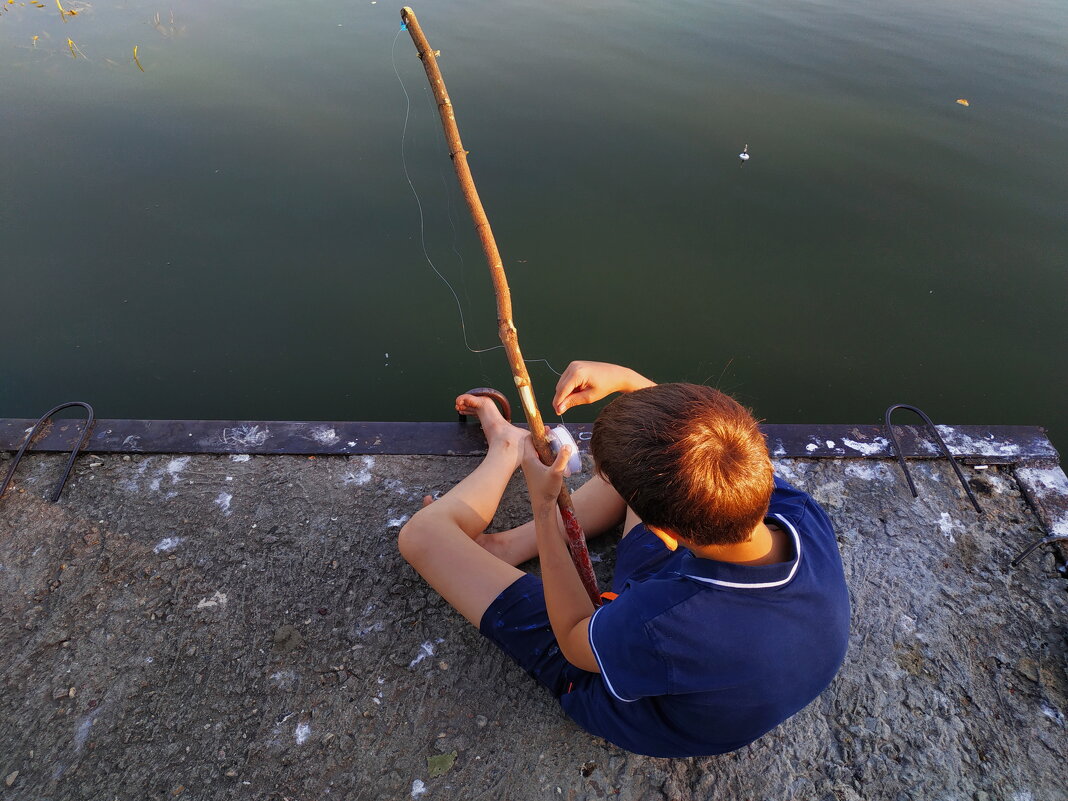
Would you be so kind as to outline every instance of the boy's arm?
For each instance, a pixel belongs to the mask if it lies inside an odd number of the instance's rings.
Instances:
[[[559,379],[553,401],[553,407],[557,414],[562,414],[568,409],[576,406],[595,402],[614,392],[629,392],[648,387],[655,386],[654,382],[631,369],[611,363],[588,361],[572,361]]]
[[[600,672],[588,638],[589,622],[595,609],[584,588],[568,552],[556,509],[556,498],[559,492],[570,448],[563,448],[552,466],[543,466],[529,437],[525,444],[523,466],[534,514],[534,522],[540,559],[547,612],[552,629],[562,653],[567,660],[578,668],[592,672]]]

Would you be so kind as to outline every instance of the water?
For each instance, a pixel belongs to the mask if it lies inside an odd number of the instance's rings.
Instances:
[[[475,177],[508,269],[523,352],[561,369],[574,357],[622,361],[657,379],[707,382],[732,392],[773,422],[875,422],[892,402],[912,402],[946,423],[1029,423],[1049,425],[1055,445],[1068,443],[1065,299],[1068,293],[1068,5],[1059,0],[975,3],[841,0],[694,3],[450,1],[415,7],[446,77]],[[54,5],[3,4],[0,16],[0,270],[4,334],[0,352],[0,416],[35,416],[61,400],[88,399],[103,417],[448,420],[454,394],[473,385],[511,386],[504,354],[466,351],[454,301],[423,259],[416,205],[401,167],[405,99],[390,54],[412,99],[404,154],[424,209],[426,250],[457,290],[475,347],[497,344],[492,289],[444,148],[420,64],[393,5],[364,3],[127,2],[63,3],[80,14],[63,19]],[[543,363],[530,365],[544,409],[556,378]],[[746,143],[753,158],[742,168],[737,156]],[[590,420],[594,410],[577,410],[567,420]],[[86,57],[71,58],[68,36]]]

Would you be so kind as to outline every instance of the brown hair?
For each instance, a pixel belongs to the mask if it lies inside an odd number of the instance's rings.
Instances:
[[[678,383],[659,385],[624,394],[605,407],[595,422],[590,447],[599,471],[645,523],[668,530],[697,545],[743,543],[766,515],[773,486],[773,472],[764,438],[750,412],[728,395],[706,386]]]

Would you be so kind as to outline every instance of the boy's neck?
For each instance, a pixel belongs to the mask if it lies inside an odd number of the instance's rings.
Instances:
[[[789,560],[793,549],[791,540],[785,531],[777,527],[771,528],[762,522],[756,526],[748,539],[742,543],[727,545],[698,545],[681,542],[698,557],[729,563],[754,566],[780,563]]]

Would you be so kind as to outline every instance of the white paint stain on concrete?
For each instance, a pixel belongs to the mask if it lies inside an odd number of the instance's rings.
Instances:
[[[266,426],[254,425],[243,425],[232,428],[223,429],[221,437],[224,444],[231,446],[244,447],[259,447],[272,435]]]
[[[847,476],[867,481],[884,481],[890,478],[889,468],[886,464],[879,462],[852,462],[845,465],[844,471]]]
[[[272,686],[287,692],[292,691],[298,686],[300,677],[298,672],[292,669],[284,669],[272,673],[269,678]]]
[[[938,525],[941,532],[951,543],[955,543],[954,532],[957,531],[962,532],[966,530],[964,525],[958,521],[954,520],[947,512],[941,512]]]
[[[180,537],[166,537],[158,542],[153,549],[154,553],[168,552],[173,550],[179,546],[184,539]]]
[[[842,444],[846,447],[866,456],[873,456],[882,454],[887,451],[888,444],[888,440],[882,437],[876,437],[869,443],[846,438],[842,438]]]
[[[120,485],[123,489],[129,492],[138,492],[140,489],[138,479],[143,476],[149,466],[150,459],[144,459],[132,469],[132,477],[122,479]]]
[[[312,429],[309,433],[310,438],[322,445],[327,446],[337,443],[340,439],[336,432],[333,428],[326,426],[320,426]]]
[[[402,526],[410,519],[410,515],[403,515],[396,518],[391,518],[387,523],[387,528],[398,528]]]
[[[1018,480],[1031,487],[1040,488],[1045,492],[1068,497],[1068,480],[1062,468],[1035,468],[1023,467],[1016,470]],[[1068,515],[1063,515],[1051,521],[1049,535],[1068,536]]]
[[[304,744],[307,740],[311,733],[311,728],[308,723],[302,722],[297,725],[294,735],[296,743],[300,745]]]
[[[75,752],[81,751],[88,739],[89,734],[97,716],[102,708],[100,707],[81,721],[75,732],[74,741]]]
[[[915,635],[917,629],[915,619],[906,614],[902,613],[898,619],[899,628],[905,635],[910,636]]]
[[[1030,484],[1042,486],[1045,490],[1059,494],[1068,495],[1068,477],[1061,468],[1041,468],[1021,467],[1016,470],[1017,474]]]
[[[409,668],[413,668],[426,658],[434,655],[434,644],[428,640],[422,644],[418,653],[414,659],[409,663]]]
[[[374,456],[362,456],[362,468],[356,473],[349,472],[343,479],[346,484],[355,484],[359,486],[365,485],[371,481],[372,477],[372,470],[375,464]]]
[[[1040,709],[1044,715],[1061,727],[1065,727],[1065,719],[1062,713],[1057,709],[1044,702],[1040,702]]]
[[[164,472],[171,477],[173,485],[178,482],[180,474],[188,465],[191,460],[189,456],[173,458],[166,467]]]
[[[416,799],[425,794],[427,789],[424,782],[419,779],[415,779],[412,784],[411,797],[412,799]]]
[[[228,598],[226,594],[220,591],[216,591],[210,598],[204,598],[199,601],[196,608],[198,609],[217,608],[223,607],[227,604]]]
[[[249,454],[236,454],[230,456],[231,461],[239,463],[249,461],[251,457]]]
[[[214,502],[218,506],[225,516],[230,516],[231,512],[230,508],[233,495],[225,492],[220,492]]]
[[[409,500],[416,500],[422,498],[422,493],[415,492],[408,486],[398,479],[387,479],[382,483],[385,488],[395,493],[403,496]]]
[[[836,445],[834,440],[826,440],[826,445],[829,449],[833,449],[837,446]]]
[[[360,637],[366,636],[368,634],[374,632],[380,632],[385,630],[385,624],[380,621],[376,621],[365,627],[357,627],[355,630],[355,634]]]
[[[1021,453],[1021,445],[1014,443],[999,442],[993,438],[975,438],[961,432],[951,426],[937,425],[935,427],[954,456],[971,454],[982,455],[1011,456]]]

